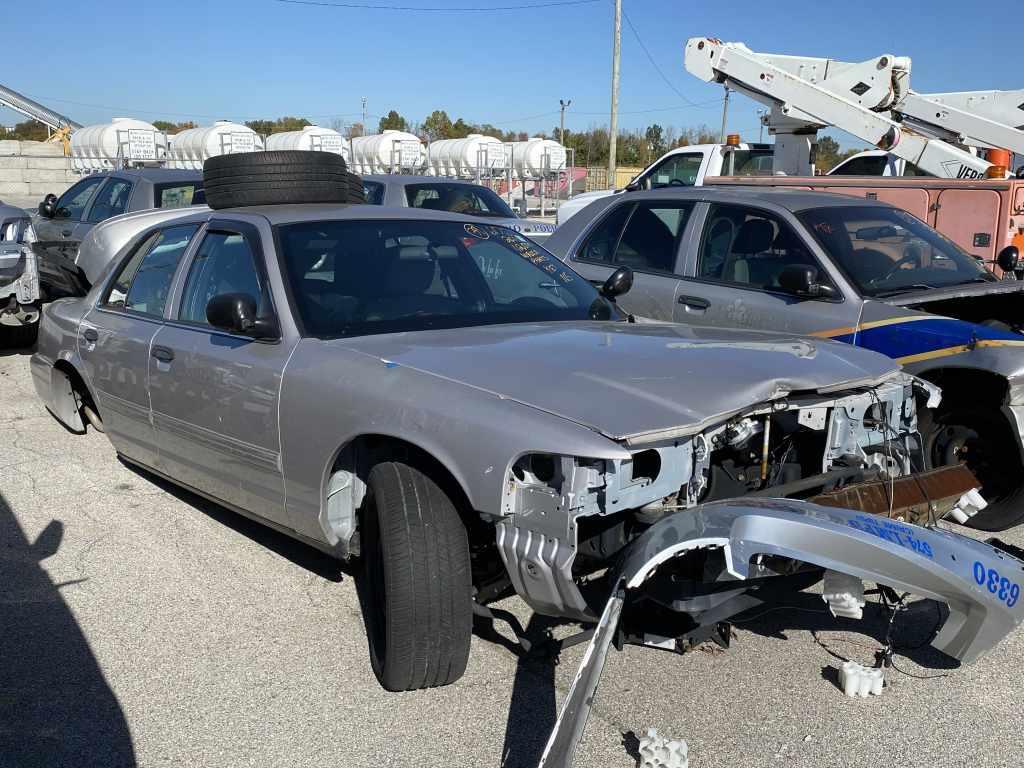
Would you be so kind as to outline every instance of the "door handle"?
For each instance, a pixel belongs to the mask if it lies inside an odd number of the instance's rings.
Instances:
[[[710,306],[711,302],[701,297],[684,295],[680,295],[677,300],[678,303],[688,308],[699,310],[707,310]]]
[[[174,352],[170,348],[158,345],[152,347],[151,352],[152,357],[161,362],[168,363],[174,359]]]
[[[71,237],[73,232],[73,231],[69,229],[67,230],[62,230],[61,234],[62,234],[63,237]]]
[[[99,335],[96,329],[92,328],[86,328],[83,332],[83,336],[86,341],[91,343],[95,343],[98,339]]]

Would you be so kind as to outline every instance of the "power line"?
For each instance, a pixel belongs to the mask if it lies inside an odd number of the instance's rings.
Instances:
[[[279,3],[298,5],[354,9],[398,11],[451,13],[474,12],[480,13],[535,9],[563,6],[574,6],[597,3],[601,0],[550,0],[540,3],[485,7],[427,7],[384,5],[375,5],[364,3],[336,2],[328,2],[324,0],[274,0]]]
[[[702,104],[693,101],[684,95],[669,79],[657,63],[652,55],[644,43],[640,35],[627,13],[623,10],[623,15],[636,40],[654,69],[669,88],[682,100],[690,107],[699,107],[704,108]],[[721,103],[722,99],[717,99],[714,103]]]

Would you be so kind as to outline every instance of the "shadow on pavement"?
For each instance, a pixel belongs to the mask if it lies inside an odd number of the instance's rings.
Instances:
[[[40,563],[57,552],[63,539],[64,527],[60,521],[52,520],[33,542],[29,542],[4,498],[0,495],[0,766],[63,766],[117,768],[136,765],[130,731],[123,712],[71,610],[63,600],[60,590],[77,582],[55,584]]]
[[[341,582],[343,573],[352,575],[348,565],[302,542],[261,523],[244,516],[181,487],[129,462],[121,460],[122,465],[143,479],[157,486],[162,490],[201,512],[217,522],[240,534],[300,567],[332,582]]]
[[[883,644],[889,627],[890,612],[872,600],[865,605],[863,618],[859,620],[833,617],[819,594],[800,592],[789,595],[784,605],[769,605],[753,608],[731,621],[735,626],[767,637],[788,639],[787,631],[810,631],[818,642],[839,664],[851,658],[862,662],[871,660],[873,650]],[[958,669],[960,662],[931,646],[930,642],[948,617],[948,610],[945,605],[929,599],[920,599],[907,603],[896,619],[892,634],[898,664],[901,656],[924,668],[938,670]],[[836,638],[836,633],[855,633],[862,636],[855,638]]]

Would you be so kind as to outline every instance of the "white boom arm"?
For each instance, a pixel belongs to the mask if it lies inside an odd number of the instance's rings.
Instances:
[[[937,177],[969,179],[983,177],[991,164],[967,151],[936,138],[932,138],[891,118],[888,113],[909,95],[910,59],[885,55],[857,64],[826,59],[754,53],[741,43],[726,43],[710,38],[690,38],[685,49],[685,69],[704,81],[722,83],[770,107],[769,127],[776,136],[775,170],[791,175],[812,175],[811,148],[818,130],[832,125],[918,166],[922,170]]]
[[[932,127],[949,132],[955,141],[974,147],[1007,149],[1019,155],[1024,155],[1024,90],[1009,91],[984,91],[926,94],[920,94],[910,91],[904,99],[892,108],[906,120],[919,125],[926,133]]]

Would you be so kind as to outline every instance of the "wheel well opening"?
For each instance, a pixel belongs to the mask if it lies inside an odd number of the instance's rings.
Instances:
[[[59,360],[54,363],[54,368],[67,376],[72,388],[81,400],[83,405],[87,405],[93,409],[98,415],[100,412],[98,406],[83,378],[74,366],[70,363],[64,360]],[[76,402],[75,406],[77,409],[78,405]]]
[[[1006,400],[1008,392],[1008,383],[1004,377],[995,373],[974,369],[946,368],[934,370],[919,374],[924,379],[934,384],[942,389],[942,402],[939,409],[944,411],[967,405],[974,407],[1000,407]]]
[[[392,436],[369,434],[360,436],[339,448],[328,476],[328,483],[337,472],[352,472],[359,481],[363,489],[373,466],[382,462],[393,461],[406,463],[425,473],[438,484],[452,502],[467,531],[470,546],[474,585],[480,588],[507,580],[507,575],[496,545],[494,525],[483,520],[473,507],[462,485],[441,461],[417,445]],[[354,509],[358,532],[362,527],[363,517],[366,511],[365,496],[360,492]]]

